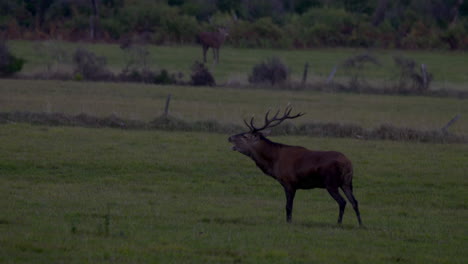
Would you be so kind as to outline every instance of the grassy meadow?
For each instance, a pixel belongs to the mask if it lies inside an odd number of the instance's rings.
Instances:
[[[398,71],[393,62],[393,56],[397,55],[408,57],[419,63],[425,63],[429,72],[434,75],[432,89],[444,88],[459,89],[468,89],[464,84],[468,83],[468,53],[461,51],[454,52],[444,51],[414,51],[392,50],[372,50],[345,48],[296,50],[258,49],[237,49],[229,47],[223,47],[220,52],[220,63],[212,66],[212,54],[211,49],[207,55],[209,67],[218,84],[229,83],[245,83],[254,65],[268,58],[275,57],[282,59],[292,72],[292,78],[298,80],[302,78],[303,69],[306,62],[310,64],[309,81],[324,81],[335,66],[339,65],[352,56],[368,52],[374,55],[380,62],[381,66],[366,67],[363,72],[367,80],[383,85],[387,85],[395,81],[398,75]],[[198,46],[152,46],[147,46],[149,53],[148,63],[151,68],[164,68],[174,72],[183,72],[185,81],[189,79],[193,62],[202,60],[202,49]],[[128,56],[120,48],[118,44],[95,44],[55,42],[46,51],[54,53],[62,50],[71,55],[77,47],[83,47],[92,51],[99,56],[106,56],[108,67],[115,72],[120,72],[128,60]],[[9,45],[12,51],[27,60],[23,72],[27,73],[41,71],[45,71],[47,62],[51,57],[39,49],[39,43],[24,41],[10,41]],[[345,80],[351,73],[340,67],[336,74],[338,80]]]
[[[436,263],[459,264],[467,262],[468,212],[468,144],[441,144],[291,136],[271,137],[273,141],[320,150],[339,150],[353,161],[355,169],[354,191],[360,205],[364,227],[359,229],[354,212],[348,202],[342,226],[337,226],[338,205],[324,189],[300,190],[296,196],[292,225],[285,222],[285,197],[281,186],[259,170],[250,159],[231,150],[226,135],[217,133],[50,126],[0,122],[0,263]],[[267,109],[291,105],[305,114],[294,123],[313,121],[351,123],[371,129],[383,123],[423,130],[439,129],[458,113],[461,117],[448,131],[468,136],[468,102],[462,99],[415,96],[391,96],[304,91],[254,90],[217,87],[162,86],[141,84],[43,81],[0,79],[0,112],[22,111],[76,114],[82,113],[102,117],[114,114],[127,119],[150,121],[162,114],[167,95],[172,94],[169,115],[188,121],[215,120],[221,123],[242,124],[242,118],[256,117],[261,120]],[[228,47],[221,51],[221,64],[213,68],[216,77],[226,81],[232,78],[245,78],[252,65],[269,56],[278,55],[288,63],[299,77],[306,58],[311,63],[315,78],[324,78],[335,64],[357,51],[349,49],[294,51],[232,49]],[[430,61],[442,81],[464,89],[468,81],[466,53],[407,52],[411,58]],[[173,70],[189,69],[192,62],[202,57],[199,47],[150,47],[154,65]],[[42,58],[35,53],[33,42],[14,41],[9,44],[15,52],[28,60],[25,71],[32,72],[45,67]],[[109,65],[118,71],[124,62],[119,46],[98,44],[89,47],[108,57]],[[370,75],[381,80],[388,78],[381,69],[367,69]],[[379,55],[390,62],[393,51],[381,51]],[[70,51],[79,44],[64,43]]]
[[[355,193],[360,203],[365,228],[358,228],[354,213],[348,205],[342,229],[336,225],[338,206],[324,190],[299,191],[296,200],[292,225],[285,224],[284,213],[284,195],[280,185],[260,172],[246,157],[231,151],[225,135],[219,134],[32,126],[23,124],[9,124],[0,126],[0,207],[0,263],[273,263],[462,263],[466,262],[467,211],[466,202],[468,145],[415,144],[380,141],[363,141],[348,139],[293,137],[281,137],[274,140],[291,144],[299,144],[317,149],[338,149],[346,153],[355,163]]]

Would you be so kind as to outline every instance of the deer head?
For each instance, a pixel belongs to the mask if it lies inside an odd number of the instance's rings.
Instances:
[[[219,27],[218,30],[218,32],[222,37],[224,40],[228,35],[229,37],[229,30],[225,27]]]
[[[277,111],[275,115],[271,118],[269,118],[270,110],[265,114],[264,123],[262,127],[256,127],[254,124],[254,117],[252,117],[248,123],[244,118],[244,122],[250,131],[230,136],[228,140],[229,142],[233,143],[232,149],[241,153],[245,155],[250,156],[261,143],[266,141],[266,137],[269,133],[267,129],[280,125],[283,121],[289,119],[293,119],[304,115],[304,113],[299,113],[295,115],[291,115],[292,107],[287,106],[284,111],[283,115],[279,118],[280,110]]]

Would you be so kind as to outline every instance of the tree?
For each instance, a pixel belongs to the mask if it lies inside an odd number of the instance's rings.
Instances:
[[[92,14],[90,18],[90,36],[91,40],[94,40],[96,38],[97,32],[97,28],[99,24],[99,20],[98,5],[97,0],[91,0],[92,12]]]

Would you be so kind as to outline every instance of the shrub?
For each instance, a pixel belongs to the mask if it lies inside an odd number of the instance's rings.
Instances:
[[[465,49],[466,49],[466,45],[464,45],[464,40],[466,40],[466,36],[468,32],[467,27],[462,24],[463,23],[458,23],[458,24],[449,28],[441,34],[441,37],[440,37],[443,42],[447,43],[450,49],[453,50],[459,49],[461,47]],[[467,23],[468,25],[468,22],[464,22]]]
[[[108,33],[113,39],[118,39],[122,37],[128,30],[128,25],[126,25],[120,20],[116,18],[112,17],[110,18],[105,18],[100,20],[100,25],[103,31]]]
[[[361,91],[365,86],[369,86],[364,76],[364,70],[368,64],[372,64],[375,66],[381,66],[380,62],[372,54],[366,53],[362,53],[364,54],[359,54],[351,57],[344,61],[342,65],[346,70],[350,73],[351,77],[348,88],[353,91]]]
[[[128,39],[123,40],[120,46],[123,51],[125,55],[124,60],[125,58],[125,66],[123,71],[127,71],[134,72],[132,71],[143,72],[149,70],[149,65],[150,53],[146,45],[143,43],[147,42],[143,39],[129,37]],[[143,45],[139,43],[137,43],[142,41]]]
[[[46,64],[47,71],[51,76],[55,72],[60,71],[62,65],[69,61],[70,56],[66,48],[61,41],[57,41],[50,40],[48,41],[44,41],[38,42],[33,46],[38,55],[44,60]]]
[[[177,83],[177,76],[181,74],[170,74],[166,69],[162,69],[162,70],[158,72],[149,70],[140,70],[136,69],[130,70],[124,70],[118,75],[118,80],[128,82],[141,82],[145,83],[166,84],[173,84]]]
[[[289,70],[285,64],[278,58],[273,57],[265,61],[258,64],[253,67],[251,75],[249,77],[249,83],[265,83],[269,82],[272,85],[283,82],[287,80],[289,75]]]
[[[0,41],[0,77],[6,77],[11,76],[15,73],[21,71],[22,68],[25,62],[25,60],[21,58],[16,57],[13,55],[11,53],[6,45],[3,41]]]
[[[300,36],[307,45],[307,46],[340,45],[346,45],[351,40],[351,36],[357,26],[357,16],[350,13],[343,9],[329,8],[312,8],[300,16],[297,22],[297,26],[304,32]]]
[[[254,22],[242,21],[238,21],[230,26],[228,42],[236,47],[252,47],[275,48],[283,48],[292,46],[292,38],[286,35],[285,31],[274,23],[271,18],[262,18]]]
[[[166,69],[162,69],[159,73],[160,74],[155,75],[153,79],[154,83],[159,84],[171,84],[176,83],[176,81],[174,75],[169,74],[169,73]]]
[[[191,84],[197,86],[204,86],[204,85],[208,86],[212,86],[216,85],[215,82],[214,78],[207,68],[206,68],[204,64],[197,61],[193,64],[192,68],[191,83]]]
[[[424,72],[422,68],[420,72],[416,68],[417,63],[411,59],[399,56],[395,56],[394,61],[399,70],[399,81],[395,88],[400,93],[409,93],[413,92],[420,93],[427,91],[431,82],[433,78],[432,74],[428,72]]]
[[[167,17],[162,27],[161,28],[164,33],[166,40],[167,41],[179,43],[187,43],[192,42],[195,38],[196,34],[200,31],[199,25],[194,17],[186,16],[178,16],[174,17]]]
[[[110,71],[106,69],[106,58],[97,56],[93,53],[87,50],[82,48],[78,48],[73,55],[73,61],[75,68],[74,73],[76,75],[80,74],[84,79],[89,80],[107,80],[112,79],[113,75]]]
[[[434,46],[434,29],[427,25],[420,20],[412,25],[411,29],[408,33],[402,40],[402,46],[406,48],[413,49],[422,49],[429,48]]]

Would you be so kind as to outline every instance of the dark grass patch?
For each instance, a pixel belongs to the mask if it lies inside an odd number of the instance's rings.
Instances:
[[[62,113],[47,113],[43,112],[39,113],[29,112],[0,112],[0,124],[11,123],[28,123],[37,125],[56,126],[71,126],[100,128],[105,127],[125,129],[155,129],[181,131],[192,131],[203,132],[224,133],[229,134],[243,132],[246,130],[244,127],[233,124],[224,124],[214,120],[210,120],[190,122],[186,121],[170,116],[160,116],[149,122],[123,119],[114,115],[106,117],[97,117],[82,113],[77,115],[70,115]],[[366,140],[378,140],[409,141],[433,143],[468,143],[468,138],[464,135],[457,135],[441,130],[420,130],[403,127],[397,127],[390,124],[383,124],[372,129],[367,129],[355,124],[310,122],[296,126],[289,122],[275,128],[272,132],[275,135],[300,135],[322,137],[355,138]]]
[[[214,223],[222,225],[228,224],[241,225],[255,226],[257,224],[255,221],[249,220],[245,218],[238,217],[234,218],[221,218],[223,217],[207,218],[206,217],[201,219],[200,218],[199,222],[204,223]]]
[[[0,219],[0,225],[8,225],[12,223],[8,220],[4,219]]]
[[[44,249],[39,246],[34,245],[33,243],[23,242],[24,243],[19,243],[15,245],[15,248],[22,252],[29,252],[33,253],[40,254],[45,252],[45,249]]]

